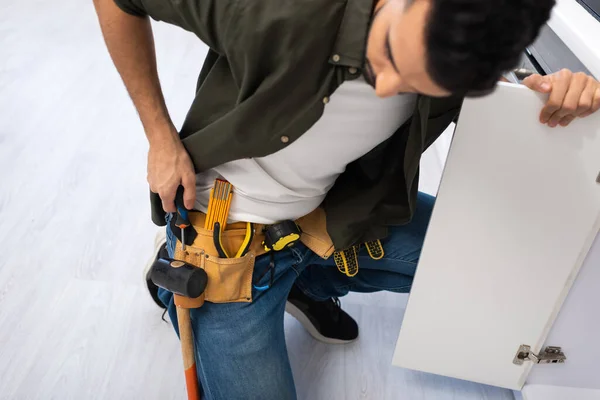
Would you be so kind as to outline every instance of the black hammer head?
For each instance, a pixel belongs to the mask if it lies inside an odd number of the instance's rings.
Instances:
[[[152,264],[150,278],[154,284],[164,289],[179,295],[191,298],[198,298],[204,291],[207,284],[207,275],[204,270],[182,261],[165,258],[160,258]]]

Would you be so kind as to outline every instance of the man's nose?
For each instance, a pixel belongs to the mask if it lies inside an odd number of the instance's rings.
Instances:
[[[377,75],[376,86],[376,92],[377,96],[382,98],[389,97],[396,95],[400,92],[401,80],[396,74],[391,74],[384,72],[382,72]]]

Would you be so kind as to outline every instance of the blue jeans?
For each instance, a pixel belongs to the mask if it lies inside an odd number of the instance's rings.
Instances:
[[[328,260],[323,260],[301,243],[291,248],[275,253],[275,266],[274,283],[269,289],[261,291],[253,289],[253,303],[206,304],[202,308],[190,310],[195,340],[197,369],[204,400],[232,400],[243,399],[278,400],[297,399],[284,336],[284,316],[286,299],[294,283],[307,295],[316,300],[325,300],[332,297],[340,297],[350,292],[374,292],[384,290],[402,293],[409,292],[415,272],[434,202],[433,197],[420,193],[415,214],[411,223],[404,226],[391,227],[387,238],[382,240],[385,256],[380,260],[372,260],[363,246],[359,255],[359,272],[354,278],[347,277],[338,271],[332,257]],[[167,307],[172,322],[177,330],[176,312],[172,293],[161,289],[158,294]],[[253,278],[258,280],[268,266],[271,257],[267,254],[257,258]],[[167,247],[172,257],[176,240],[172,232],[167,231]],[[255,286],[269,285],[270,274],[266,274]]]

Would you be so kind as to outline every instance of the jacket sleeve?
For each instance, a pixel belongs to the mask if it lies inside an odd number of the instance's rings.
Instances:
[[[181,0],[177,1],[171,0],[114,0],[116,5],[125,12],[132,15],[141,17],[148,16],[153,19],[177,26],[193,33],[216,53],[222,54],[226,43],[224,43],[230,22],[236,18],[236,0]]]
[[[142,17],[147,15],[145,12],[141,3],[139,0],[114,0],[115,4],[122,10],[127,13],[131,15]]]

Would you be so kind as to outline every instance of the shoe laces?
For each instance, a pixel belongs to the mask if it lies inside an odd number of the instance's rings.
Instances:
[[[333,318],[337,323],[339,320],[340,313],[341,309],[341,303],[338,297],[333,297],[330,299],[331,300],[326,302],[326,306],[329,311],[330,311]]]

